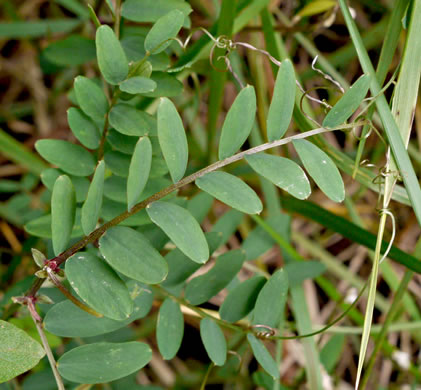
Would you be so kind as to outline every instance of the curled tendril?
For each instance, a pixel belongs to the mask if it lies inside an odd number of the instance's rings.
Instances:
[[[386,208],[383,208],[378,210],[380,216],[385,214],[385,215],[389,216],[392,222],[392,235],[389,241],[388,247],[379,261],[379,265],[380,264],[385,260],[391,249],[395,238],[396,232],[396,225],[395,218],[393,214],[390,210]]]
[[[344,89],[340,84],[339,82],[335,80],[329,75],[325,73],[321,70],[315,67],[316,63],[318,59],[318,55],[316,55],[311,64],[311,68],[316,72],[322,75],[323,78],[332,83],[344,94],[345,93]]]
[[[251,328],[253,331],[258,330],[255,332],[258,337],[266,338],[274,336],[276,334],[276,330],[273,328],[267,325],[261,324],[254,324],[256,325],[252,325]]]

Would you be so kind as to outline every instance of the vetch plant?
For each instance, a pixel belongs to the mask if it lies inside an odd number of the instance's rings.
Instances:
[[[364,71],[333,106],[309,94],[297,78],[292,61],[268,47],[268,52],[249,43],[232,40],[222,32],[217,36],[205,29],[194,43],[188,30],[190,6],[182,0],[143,2],[144,13],[135,10],[140,0],[126,0],[123,4],[106,2],[114,22],[114,28],[103,22],[90,7],[91,17],[96,25],[95,50],[100,79],[80,75],[75,77],[71,97],[74,104],[67,112],[68,124],[77,142],[45,138],[35,143],[36,152],[51,166],[41,171],[41,181],[51,192],[50,211],[27,222],[26,233],[42,239],[44,252],[33,248],[33,258],[38,268],[31,286],[6,309],[4,319],[11,319],[21,306],[26,306],[40,335],[42,346],[11,323],[0,321],[3,354],[11,350],[14,358],[0,365],[0,379],[4,382],[32,369],[46,353],[58,388],[64,390],[68,382],[79,386],[110,383],[134,374],[153,361],[152,349],[141,333],[124,340],[100,339],[141,319],[154,322],[157,348],[163,360],[175,359],[183,341],[186,315],[198,317],[201,340],[211,363],[200,382],[203,389],[213,369],[230,365],[241,366],[244,350],[251,352],[269,382],[280,386],[281,340],[302,340],[309,362],[305,368],[310,389],[322,388],[320,364],[315,358],[315,344],[311,337],[326,332],[348,315],[355,314],[356,305],[368,285],[368,301],[363,328],[356,383],[359,388],[376,300],[376,284],[380,263],[388,257],[406,266],[408,270],[395,296],[400,299],[413,273],[421,271],[418,260],[393,246],[396,229],[395,218],[388,207],[393,196],[401,197],[412,206],[419,221],[421,213],[420,188],[406,150],[409,134],[403,142],[396,122],[404,104],[401,90],[409,73],[418,75],[411,88],[412,108],[416,102],[420,70],[414,59],[421,49],[403,57],[391,111],[344,0],[339,2]],[[303,280],[316,278],[332,293],[332,282],[321,276],[326,265],[304,259],[291,244],[285,214],[278,212],[264,219],[268,195],[261,196],[253,182],[246,182],[236,162],[248,172],[255,172],[273,192],[281,188],[283,207],[306,216],[375,251],[368,283],[360,282],[358,298],[319,329],[312,329],[304,306]],[[361,145],[379,121],[372,117],[375,104],[389,146],[387,164],[377,177],[379,188],[357,169],[355,178],[377,190],[381,204],[378,237],[306,201],[315,184],[328,200],[337,203],[345,201],[348,193],[340,169],[351,175],[355,165],[347,163],[349,157],[327,146],[320,136],[338,131],[352,135],[356,128],[364,127]],[[223,62],[239,90],[222,123],[219,132],[210,131],[209,149],[218,136],[217,154],[209,150],[209,164],[198,163],[191,146],[196,142],[186,128],[179,108],[184,102],[174,98],[182,88],[183,73],[198,64],[199,56],[189,45],[201,47],[212,65]],[[269,60],[276,76],[268,111],[262,115],[259,85],[244,84],[241,69],[231,57],[240,49]],[[279,245],[286,264],[268,273],[249,262],[261,255],[260,247]],[[245,214],[258,226],[238,248],[225,245]],[[215,230],[204,229],[203,223],[214,199],[232,209],[213,225]],[[41,292],[50,282],[65,296],[46,310]],[[60,354],[52,352],[45,332],[71,340]],[[307,97],[315,104],[329,108],[320,125],[309,109]],[[221,15],[229,24],[227,35],[236,28],[228,1],[222,1]],[[286,335],[288,298],[297,321],[294,335]],[[414,0],[408,42],[413,39],[421,6]],[[292,120],[304,122],[305,131],[285,136]],[[228,292],[216,310],[206,304],[226,288]],[[154,22],[150,29],[136,30],[124,21]],[[271,23],[265,7],[259,7],[266,25],[265,35],[271,37]],[[267,143],[255,135],[256,113],[258,123],[266,129]],[[388,216],[393,222],[391,239],[383,241]],[[337,91],[344,89],[337,80],[318,70]],[[278,154],[280,146],[288,146],[297,158]],[[242,282],[236,276],[245,268],[253,274]],[[179,53],[179,60],[171,68],[168,53]],[[183,191],[194,186],[196,195],[187,200]],[[392,302],[388,324],[392,321],[398,303]],[[183,44],[178,36],[184,27],[189,38]],[[401,176],[407,192],[395,184]],[[278,344],[275,356],[267,340]],[[159,306],[156,318],[150,313],[153,305]],[[375,356],[382,346],[376,338]],[[261,2],[250,2],[251,11]],[[374,359],[370,360],[367,372],[371,372]],[[404,126],[409,129],[412,119],[407,119]],[[388,329],[379,333],[384,338]]]

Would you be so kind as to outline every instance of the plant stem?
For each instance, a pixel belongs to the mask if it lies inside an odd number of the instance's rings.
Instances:
[[[58,371],[56,362],[51,349],[48,343],[45,333],[43,329],[42,323],[39,322],[34,315],[35,309],[31,299],[28,299],[28,308],[31,304],[32,308],[29,311],[34,322],[40,337],[52,370],[57,384],[57,388],[60,390],[65,390],[64,384]]]
[[[333,129],[328,129],[322,127],[279,140],[266,143],[236,154],[223,160],[214,163],[184,178],[178,182],[167,187],[155,194],[135,205],[132,209],[121,214],[103,225],[62,253],[51,261],[55,261],[58,266],[66,261],[69,257],[73,255],[90,243],[94,242],[100,238],[108,229],[116,225],[145,208],[150,204],[164,197],[174,191],[192,182],[208,173],[212,172],[244,158],[245,156],[255,154],[278,146],[287,144],[297,139],[301,139],[320,134],[332,131],[349,129],[363,124],[366,122],[360,122],[351,124],[343,125]]]

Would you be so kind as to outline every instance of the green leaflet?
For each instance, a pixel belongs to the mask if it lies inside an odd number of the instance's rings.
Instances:
[[[146,114],[139,110],[127,104],[119,103],[112,108],[109,115],[109,121],[111,126],[116,130],[121,133],[125,135],[132,136],[143,136],[149,134],[149,127],[145,119]]]
[[[267,373],[274,379],[279,379],[280,376],[279,369],[275,361],[261,341],[256,338],[253,334],[250,333],[247,335],[247,339],[250,345],[253,352],[254,356],[258,362]]]
[[[65,250],[70,239],[75,220],[75,211],[76,205],[75,192],[71,181],[69,177],[63,174],[62,176],[58,177],[54,185],[51,201],[51,224],[52,238],[54,253],[56,256]]]
[[[192,275],[201,267],[201,263],[196,263],[187,256],[177,248],[165,255],[165,259],[168,264],[168,276],[161,285],[165,287],[171,287],[181,283],[188,279]],[[213,232],[207,232],[205,235],[209,248],[209,254],[212,254],[220,245],[223,236],[219,233]]]
[[[132,94],[141,94],[151,92],[155,90],[157,86],[156,82],[149,78],[140,76],[135,76],[137,77],[132,77],[122,82],[119,87],[121,91],[126,92]]]
[[[107,317],[116,320],[125,320],[129,317],[133,310],[133,303],[128,290],[124,283],[113,270],[101,259],[87,252],[83,252],[74,255],[66,261],[65,269],[66,275],[72,287],[79,296],[90,306],[95,310]]]
[[[166,360],[170,360],[176,355],[181,345],[184,332],[184,319],[179,304],[175,302],[170,298],[166,298],[160,307],[156,329],[156,336],[159,350],[162,356]]]
[[[50,44],[44,49],[43,53],[48,60],[53,63],[62,66],[75,66],[84,64],[95,59],[95,45],[94,41],[85,37],[78,35],[71,35],[66,38],[54,42]]]
[[[52,238],[51,223],[51,214],[47,214],[32,220],[24,226],[26,232],[34,236],[44,238]],[[72,238],[81,237],[83,234],[80,221],[81,217],[80,209],[76,209],[75,221],[71,235]]]
[[[33,367],[37,365],[40,360],[45,354],[45,352],[41,345],[27,334],[27,333],[8,322],[0,320],[0,354],[1,358],[0,369],[0,383],[5,382],[29,370]]]
[[[127,206],[128,212],[136,204],[142,193],[148,180],[151,168],[152,156],[152,148],[151,143],[148,137],[141,137],[137,143],[130,163],[129,172],[127,182]]]
[[[81,108],[85,114],[92,118],[92,119],[100,121],[104,120],[106,114],[109,108],[108,101],[103,91],[94,81],[83,76],[79,76],[75,78],[74,84],[74,88],[78,104]]]
[[[214,266],[206,273],[192,279],[187,285],[185,292],[185,299],[194,305],[198,305],[207,301],[228,285],[240,270],[245,259],[245,255],[244,251],[237,249],[225,253],[219,256],[216,261]]]
[[[95,161],[92,155],[82,147],[63,140],[47,139],[36,141],[35,147],[39,154],[50,163],[56,165],[65,172],[77,176],[89,176],[95,171]]]
[[[129,70],[127,58],[121,45],[113,30],[108,25],[101,25],[96,32],[96,50],[99,68],[105,80],[112,85],[120,84],[119,83],[126,79]]]
[[[326,271],[326,267],[322,262],[311,260],[301,262],[293,262],[289,263],[284,266],[284,270],[287,272],[289,284],[290,288],[300,284],[307,279],[313,279],[324,273]]]
[[[325,195],[335,202],[342,202],[345,197],[345,190],[343,180],[337,167],[327,154],[309,141],[302,139],[300,140],[294,140],[293,144],[302,162],[308,173],[314,180]]]
[[[227,355],[227,345],[226,340],[222,331],[215,321],[206,317],[201,320],[200,325],[200,335],[203,343],[205,347],[207,353],[209,357],[215,365],[219,366],[223,366],[225,364]]]
[[[193,261],[177,248],[169,252],[165,257],[169,269],[168,276],[162,284],[165,287],[171,287],[181,283],[188,279],[192,274],[200,268],[201,264]],[[205,236],[207,240],[209,248],[209,253],[211,254],[219,247],[222,240],[222,234],[215,232],[206,232]]]
[[[146,210],[152,221],[163,230],[166,234],[181,251],[191,259],[198,263],[205,263],[209,257],[209,249],[206,239],[200,226],[194,217],[185,209],[175,204],[162,201],[157,201],[147,206]]]
[[[154,98],[159,97],[164,97],[168,98],[180,95],[183,91],[184,86],[177,78],[165,72],[152,72],[151,78],[157,85],[156,89],[152,92],[142,94],[145,96]]]
[[[195,182],[198,187],[224,203],[242,212],[249,214],[258,214],[262,211],[263,206],[259,198],[253,190],[245,183],[237,177],[222,171],[213,171],[197,179]]]
[[[67,116],[69,125],[73,133],[82,145],[90,149],[98,149],[100,142],[100,134],[99,130],[97,126],[88,116],[84,114],[82,110],[71,106],[67,112]]]
[[[188,20],[187,16],[193,11],[189,3],[183,0],[127,0],[123,3],[122,12],[122,16],[129,20],[140,22],[154,22],[172,10],[177,9],[182,12],[187,20]]]
[[[158,110],[158,137],[164,158],[167,164],[172,179],[174,183],[178,182],[184,175],[187,166],[188,158],[188,147],[186,135],[182,121],[173,103],[168,98],[162,98]]]
[[[96,169],[95,173],[88,191],[87,197],[82,207],[81,214],[81,222],[83,231],[85,235],[89,235],[95,228],[98,221],[99,216],[100,216],[103,198],[104,177],[105,171],[105,166],[104,161],[100,161]]]
[[[359,106],[366,95],[370,85],[371,79],[370,75],[364,74],[351,86],[327,114],[322,123],[323,127],[333,128],[342,124],[354,113]]]
[[[133,341],[124,343],[113,343],[103,342],[85,345],[75,348],[63,354],[58,361],[57,365],[60,375],[64,378],[73,382],[88,384],[103,383],[112,381],[129,375],[143,368],[152,358],[152,350],[147,344],[140,342]]]
[[[252,323],[254,325],[266,325],[273,328],[277,328],[279,324],[283,311],[284,311],[287,298],[288,286],[289,285],[287,275],[285,271],[282,269],[275,272],[266,283],[261,290],[257,298],[254,309]]]
[[[125,320],[119,321],[104,317],[99,318],[94,316],[79,308],[68,300],[55,304],[47,313],[44,322],[46,330],[56,335],[63,337],[90,337],[111,332],[121,328],[138,319],[145,317],[149,312],[152,306],[153,300],[153,293],[147,286],[135,281],[130,281],[127,283],[132,299],[135,295],[133,313]]]
[[[174,9],[165,15],[159,18],[152,27],[149,32],[145,39],[144,45],[146,51],[155,54],[157,54],[165,50],[172,42],[172,38],[175,38],[182,27],[184,23],[184,16],[182,12],[176,9]]]
[[[90,182],[86,177],[82,177],[70,175],[70,178],[75,189],[76,197],[76,202],[83,202],[86,198],[90,183]],[[43,170],[41,174],[41,180],[44,185],[51,191],[53,190],[54,183],[59,176],[64,173],[58,169],[54,168],[48,168]]]
[[[295,85],[295,75],[293,66],[290,60],[287,59],[282,62],[277,74],[272,100],[269,108],[267,120],[267,133],[269,141],[274,141],[282,138],[287,130],[291,120],[294,106],[296,86]]]
[[[109,129],[107,135],[107,141],[118,151],[131,156],[134,150],[136,144],[139,138],[135,136],[127,136],[113,129]]]
[[[128,176],[131,156],[117,151],[112,150],[108,151],[104,154],[104,160],[107,167],[113,174],[119,176],[127,178]]]
[[[223,125],[219,145],[219,159],[222,160],[235,154],[240,148],[246,140],[250,133],[255,119],[256,107],[256,98],[255,91],[253,86],[247,86],[241,90],[228,112]]]
[[[266,282],[266,278],[262,276],[255,276],[241,283],[232,289],[228,294],[220,308],[219,312],[221,319],[232,323],[240,320],[248,315],[253,309],[259,293]]]
[[[246,156],[246,160],[253,170],[270,181],[277,186],[299,199],[306,199],[311,193],[311,187],[308,179],[301,167],[294,162],[286,158],[262,153],[258,153],[258,154]]]
[[[157,284],[164,280],[168,272],[168,267],[165,260],[160,254],[149,242],[142,234],[128,227],[120,226],[116,226],[111,228],[100,238],[99,243],[100,252],[111,266],[122,274],[139,281],[148,284]]]

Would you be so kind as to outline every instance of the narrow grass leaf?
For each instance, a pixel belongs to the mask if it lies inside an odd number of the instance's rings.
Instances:
[[[205,316],[200,322],[200,335],[204,346],[209,357],[214,364],[218,366],[222,366],[225,364],[227,356],[227,345],[225,337],[222,331],[216,322],[209,318]]]
[[[75,211],[76,207],[75,193],[72,182],[68,176],[64,175],[58,177],[54,185],[51,201],[51,225],[53,248],[56,256],[65,250],[69,242],[74,224],[75,220]]]
[[[149,127],[145,119],[145,113],[128,104],[120,103],[112,108],[109,115],[109,121],[111,126],[116,130],[121,133],[125,135],[132,136],[143,136],[149,134]]]
[[[0,366],[0,383],[6,382],[36,366],[40,360],[45,354],[45,352],[42,346],[25,332],[8,322],[0,320],[0,356],[2,356]]]
[[[245,183],[240,179],[233,175],[220,171],[217,171],[208,173],[200,178],[196,179],[195,184],[201,189],[227,205],[240,211],[249,214],[258,214],[262,211],[263,206],[257,194]]]
[[[269,141],[274,141],[282,138],[287,130],[291,120],[294,106],[296,86],[295,85],[295,75],[293,66],[290,60],[287,59],[282,62],[277,74],[272,100],[269,108],[267,120],[267,133]]]
[[[95,171],[95,161],[92,155],[82,147],[63,140],[47,139],[36,141],[35,147],[38,153],[46,160],[50,163],[57,166],[65,172],[75,176],[89,176]]]
[[[223,125],[219,145],[219,159],[222,160],[235,154],[241,147],[246,140],[250,133],[255,119],[256,107],[256,94],[253,86],[248,86],[241,90],[228,112]]]
[[[126,92],[132,94],[141,94],[151,92],[155,90],[157,86],[156,82],[149,78],[140,76],[135,76],[137,77],[132,77],[122,82],[119,87],[121,91]]]
[[[314,180],[325,195],[335,202],[342,202],[345,197],[345,190],[343,180],[337,167],[327,154],[309,141],[303,139],[301,140],[294,140],[293,144],[308,173]]]
[[[86,115],[90,117],[95,120],[99,120],[100,121],[104,119],[109,107],[108,101],[103,91],[94,81],[83,76],[79,76],[75,78],[74,84],[74,88],[78,104]]]
[[[157,284],[164,280],[168,272],[168,267],[165,260],[160,254],[141,233],[128,227],[120,226],[116,226],[111,228],[100,238],[99,243],[100,252],[112,267],[122,274],[131,278],[147,284]]]
[[[206,239],[200,226],[194,217],[184,208],[175,204],[162,201],[157,201],[149,205],[146,209],[149,216],[154,223],[161,228],[180,250],[196,263],[205,263],[209,257],[209,249]]]
[[[173,103],[168,98],[162,98],[158,110],[158,137],[160,145],[172,179],[174,183],[178,182],[184,175],[187,166],[188,158],[188,147],[186,135],[182,121]]]
[[[194,305],[198,305],[207,301],[228,285],[240,270],[245,260],[245,255],[244,251],[239,249],[227,252],[217,258],[214,266],[206,273],[192,279],[187,285],[185,292],[185,299]]]
[[[103,342],[85,345],[77,347],[63,354],[58,361],[57,365],[60,375],[64,378],[72,382],[88,384],[104,383],[113,381],[127,376],[139,370],[149,363],[152,358],[152,349],[145,343],[134,341],[122,343],[113,343]]]
[[[247,339],[250,345],[253,352],[254,356],[258,362],[267,373],[274,379],[279,379],[280,375],[279,370],[277,364],[266,348],[261,341],[256,338],[253,334],[249,333],[247,336]]]
[[[342,124],[354,113],[359,106],[366,95],[370,86],[371,78],[369,74],[364,74],[350,87],[328,113],[321,124],[325,127],[333,128]]]
[[[293,196],[299,199],[306,199],[311,193],[311,189],[309,181],[305,173],[299,165],[292,161],[286,158],[262,153],[258,153],[258,154],[246,156],[246,160],[253,170]]]
[[[90,149],[98,149],[100,142],[100,133],[98,128],[94,121],[93,121],[81,110],[72,106],[67,112],[67,117],[69,125],[73,133],[82,145]]]
[[[172,38],[175,38],[182,27],[184,23],[184,16],[182,12],[176,9],[175,9],[158,19],[149,31],[148,35],[146,36],[144,44],[145,46],[145,50],[154,54],[157,54],[165,50],[172,42]]]
[[[89,235],[95,228],[97,224],[101,211],[103,199],[103,190],[104,184],[105,166],[104,161],[100,161],[97,166],[95,173],[88,191],[87,197],[82,207],[81,214],[81,218],[82,228],[85,235]]]
[[[159,351],[164,359],[167,360],[174,358],[180,348],[184,332],[184,319],[178,303],[169,298],[166,298],[159,309],[158,319],[156,329],[156,334]]]
[[[124,51],[120,43],[113,30],[107,25],[101,25],[96,32],[96,49],[99,69],[105,80],[112,85],[120,84],[119,83],[126,79],[129,69],[128,62]]]
[[[232,289],[228,294],[219,310],[220,317],[224,320],[232,323],[240,320],[248,315],[253,310],[259,293],[266,282],[266,278],[262,276],[255,276],[241,283]]]
[[[275,272],[266,283],[260,291],[255,304],[252,322],[253,325],[266,325],[272,328],[277,328],[285,308],[289,284],[287,275],[285,271],[282,269]]]
[[[151,168],[152,156],[152,147],[148,137],[141,137],[136,145],[130,164],[127,185],[127,204],[128,212],[136,204],[142,193],[148,180]]]
[[[90,306],[95,310],[107,317],[118,321],[128,319],[133,310],[133,302],[126,286],[109,265],[99,258],[89,253],[84,252],[76,254],[71,257],[66,261],[65,269],[66,275],[72,287],[79,296]]]

